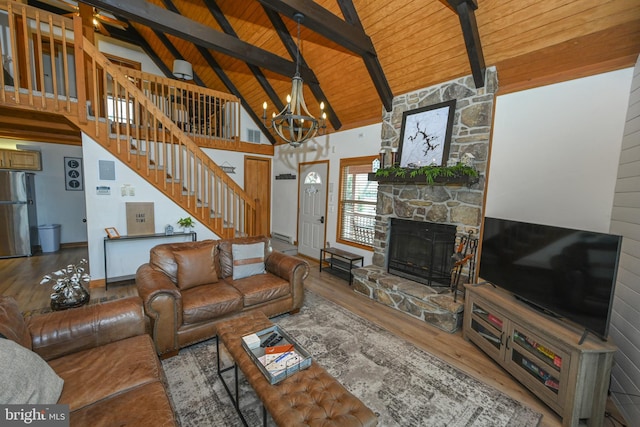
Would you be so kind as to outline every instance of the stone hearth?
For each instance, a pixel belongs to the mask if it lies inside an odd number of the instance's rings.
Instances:
[[[459,329],[462,323],[464,301],[459,297],[455,303],[453,299],[453,295],[448,288],[432,287],[407,279],[387,273],[384,269],[371,265],[352,270],[354,278],[353,285],[354,290],[385,305],[407,313],[447,332],[452,333]]]

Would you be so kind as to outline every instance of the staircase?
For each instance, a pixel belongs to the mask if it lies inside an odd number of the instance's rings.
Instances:
[[[205,146],[230,149],[241,144],[238,137],[240,110],[239,100],[230,95],[134,70],[120,68],[112,63],[83,36],[81,19],[76,17],[72,20],[16,2],[0,0],[0,11],[6,11],[8,18],[8,32],[1,23],[2,37],[8,33],[10,40],[2,40],[0,46],[5,72],[0,74],[0,106],[58,114],[63,116],[221,238],[255,235],[258,202],[253,200],[196,144],[195,139]]]

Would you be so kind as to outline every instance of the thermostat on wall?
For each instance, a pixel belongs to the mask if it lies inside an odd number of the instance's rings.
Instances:
[[[111,190],[109,186],[97,186],[96,189],[96,194],[99,195],[109,195],[111,194]]]

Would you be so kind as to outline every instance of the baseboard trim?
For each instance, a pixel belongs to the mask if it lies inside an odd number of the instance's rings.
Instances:
[[[60,246],[61,249],[70,248],[84,247],[88,247],[88,242],[84,241],[86,242],[73,242],[61,243]]]

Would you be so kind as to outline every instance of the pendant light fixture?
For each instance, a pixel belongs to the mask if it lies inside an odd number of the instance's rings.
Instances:
[[[176,78],[184,80],[193,80],[193,72],[191,63],[183,60],[176,59],[173,63],[173,74]]]
[[[292,146],[297,147],[315,136],[319,130],[326,130],[326,114],[324,111],[324,103],[320,102],[321,118],[320,120],[315,119],[308,110],[304,100],[303,87],[303,81],[299,73],[300,51],[300,25],[304,17],[301,13],[296,13],[293,17],[297,23],[297,40],[296,63],[296,72],[292,79],[292,87],[291,94],[287,96],[287,104],[278,115],[273,113],[270,125],[267,124],[267,101],[263,105],[263,121],[266,127],[274,130],[278,136]]]

